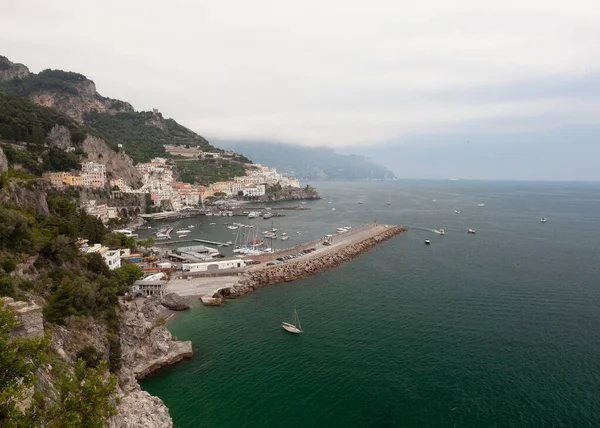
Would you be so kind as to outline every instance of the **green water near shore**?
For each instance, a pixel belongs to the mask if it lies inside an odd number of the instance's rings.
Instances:
[[[192,310],[173,317],[167,324],[175,336],[194,341],[195,357],[160,371],[141,382],[143,389],[161,398],[169,408],[176,427],[483,426],[600,426],[600,417],[600,253],[600,229],[596,226],[600,204],[600,185],[567,183],[439,182],[418,181],[374,183],[318,183],[322,195],[334,194],[332,205],[325,200],[307,203],[311,211],[295,212],[277,221],[283,229],[302,230],[302,239],[314,239],[343,225],[355,226],[372,220],[405,225],[413,228],[337,268],[295,282],[266,287],[220,307],[204,307],[196,303]],[[280,329],[280,322],[292,319],[293,306],[297,307],[305,334],[296,337]],[[441,227],[447,231],[443,237],[426,230]],[[477,235],[467,235],[467,228],[476,228]],[[540,216],[548,217],[547,224],[540,224]],[[393,205],[385,205],[390,191]],[[430,247],[422,242],[431,238]]]

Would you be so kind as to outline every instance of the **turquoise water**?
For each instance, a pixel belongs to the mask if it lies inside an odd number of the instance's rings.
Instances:
[[[402,181],[396,182],[317,183],[324,200],[307,203],[311,211],[294,212],[279,221],[282,228],[302,231],[302,238],[313,239],[344,225],[354,226],[372,220],[407,225],[412,229],[335,269],[302,280],[267,287],[219,307],[196,306],[167,323],[174,335],[194,341],[195,357],[160,371],[143,381],[141,387],[165,401],[177,427],[256,427],[515,426],[600,426],[600,227],[600,184]],[[281,330],[280,321],[291,320],[296,305],[305,333],[297,337]],[[425,229],[444,227],[447,235],[439,236]],[[469,227],[477,230],[475,236],[465,233]],[[541,215],[549,218],[547,224],[540,224]],[[431,238],[431,246],[424,245],[424,238]],[[393,205],[385,205],[390,192]]]

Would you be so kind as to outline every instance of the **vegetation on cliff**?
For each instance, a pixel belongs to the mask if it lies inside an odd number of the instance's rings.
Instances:
[[[68,128],[71,134],[71,140],[74,145],[80,144],[86,137],[89,130],[87,130],[65,115],[52,108],[40,106],[23,97],[19,96],[2,93],[2,89],[0,86],[0,139],[19,142],[23,142],[35,144],[44,144],[48,142],[47,137],[54,126],[59,125]]]
[[[106,418],[116,413],[116,402],[113,398],[116,391],[117,380],[115,375],[106,375],[106,363],[93,356],[86,361],[82,358],[77,359],[73,372],[59,364],[53,364],[49,375],[55,381],[56,396],[43,388],[40,374],[51,360],[48,351],[49,339],[37,337],[30,339],[11,336],[10,332],[17,324],[10,307],[5,309],[0,309],[0,426],[9,428],[41,426],[52,427],[81,426],[99,428],[104,426]],[[0,308],[4,307],[4,301],[0,298]]]
[[[145,112],[124,112],[111,115],[100,113],[93,111],[85,116],[85,123],[105,136],[111,145],[122,144],[127,154],[137,162],[146,162],[155,157],[168,157],[163,145],[170,144],[176,144],[200,147],[204,151],[218,150],[209,144],[207,140],[182,126],[172,119],[163,119],[161,113]]]

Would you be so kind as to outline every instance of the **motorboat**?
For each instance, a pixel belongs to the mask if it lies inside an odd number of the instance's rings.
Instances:
[[[281,240],[284,241],[289,239],[290,237],[286,235],[287,236],[281,236]]]
[[[477,203],[477,207],[483,207],[487,206],[483,203],[479,203],[478,205]]]
[[[185,238],[188,236],[184,234],[182,235],[177,236],[180,238],[180,239]]]
[[[357,204],[363,204],[363,202],[361,201],[357,201]]]
[[[263,214],[263,219],[268,219],[272,217],[274,215],[270,212],[267,212]]]
[[[336,208],[332,208],[332,211],[336,211]]]
[[[231,230],[235,230],[238,229],[238,226],[231,225],[226,227]]]
[[[181,234],[182,235],[189,233],[191,233],[191,230],[187,229],[181,229],[175,232],[175,233],[179,235]]]
[[[285,322],[282,322],[282,328],[291,333],[298,334],[302,333],[303,331],[301,327],[298,315],[296,310],[294,307],[294,319],[293,324]]]
[[[432,242],[428,239],[424,239],[426,240],[424,241],[426,245],[428,245]]]
[[[545,223],[547,222],[547,218],[545,217],[541,217],[541,223]]]
[[[441,228],[439,229],[434,230],[434,232],[441,235],[445,235],[445,230]]]
[[[256,212],[251,212],[248,214],[248,218],[254,218],[258,217],[258,213]]]
[[[458,210],[453,211],[456,213],[454,214],[460,214],[460,211]]]
[[[468,233],[470,234],[474,234],[477,232],[473,229],[468,229]]]

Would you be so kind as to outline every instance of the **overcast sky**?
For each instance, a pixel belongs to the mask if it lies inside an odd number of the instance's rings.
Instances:
[[[489,148],[531,144],[530,156],[549,135],[556,149],[571,152],[581,140],[572,141],[573,131],[596,129],[600,116],[600,1],[528,1],[436,0],[412,2],[387,1],[279,0],[145,1],[18,0],[3,3],[0,19],[0,53],[36,72],[49,67],[80,72],[94,80],[101,95],[130,101],[138,111],[155,108],[210,139],[259,139],[366,151],[375,147],[388,147],[390,155],[405,147],[405,153],[441,150],[455,152],[465,150],[465,139]],[[581,161],[600,157],[600,144],[595,144],[597,132],[583,133]],[[580,167],[562,171],[561,179],[600,179],[600,171],[578,176]],[[399,175],[414,175],[423,170],[408,164]],[[394,158],[383,156],[388,166],[395,167]],[[532,178],[554,178],[534,171]],[[449,174],[437,160],[440,175]],[[484,170],[470,178],[486,178]]]

